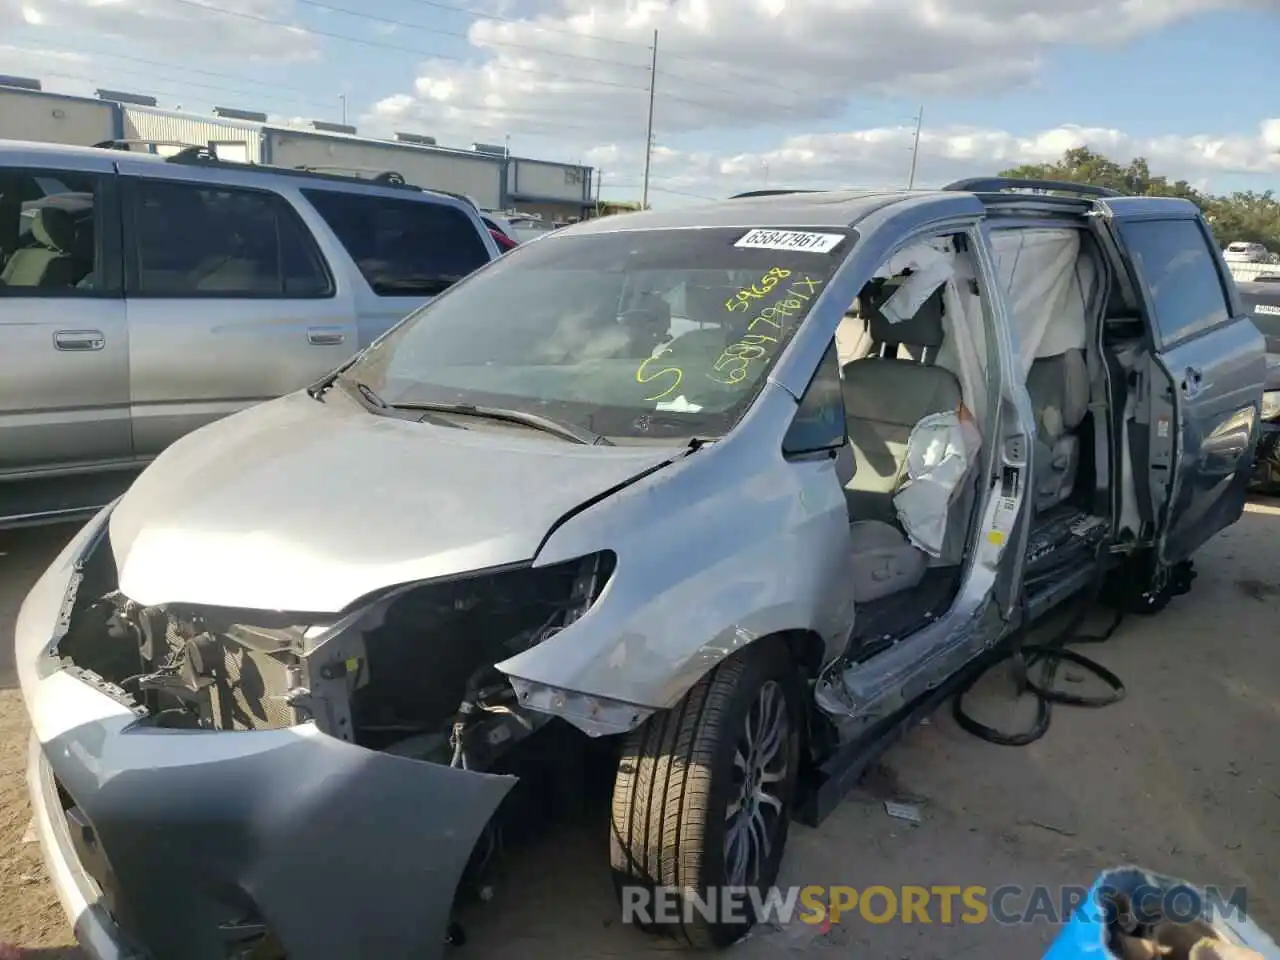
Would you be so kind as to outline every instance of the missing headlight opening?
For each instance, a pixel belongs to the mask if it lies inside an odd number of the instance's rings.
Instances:
[[[548,716],[521,707],[509,680],[494,665],[542,643],[586,613],[613,572],[614,556],[608,552],[542,568],[526,565],[398,588],[351,613],[325,622],[298,622],[303,616],[177,604],[148,607],[133,602],[118,591],[109,550],[102,543],[86,563],[64,635],[52,652],[83,674],[94,675],[102,685],[145,717],[142,722],[162,727],[230,731],[275,729],[311,721],[324,733],[370,749],[471,770],[489,770],[507,750],[546,723]]]

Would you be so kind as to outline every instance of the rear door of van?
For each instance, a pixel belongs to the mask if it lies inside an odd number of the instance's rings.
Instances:
[[[235,175],[216,180],[152,163],[120,179],[124,213],[126,282],[130,344],[130,389],[134,452],[140,458],[152,458],[179,437],[222,416],[306,386],[338,366],[354,352],[356,336],[352,298],[287,194],[291,188],[271,189],[261,177]]]
[[[336,185],[304,186],[300,191],[344,248],[359,274],[353,282],[359,348],[365,347],[408,314],[500,254],[478,216],[463,203],[411,190],[375,192],[357,185]]]
[[[1120,250],[1148,325],[1151,359],[1146,387],[1152,490],[1163,493],[1156,505],[1156,540],[1162,562],[1170,565],[1186,558],[1216,533],[1238,520],[1243,512],[1258,433],[1259,411],[1266,373],[1265,342],[1241,302],[1234,283],[1206,223],[1195,208],[1182,202],[1143,198],[1123,198],[1098,203]]]

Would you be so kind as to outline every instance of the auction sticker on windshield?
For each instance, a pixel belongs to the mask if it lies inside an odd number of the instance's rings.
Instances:
[[[779,230],[758,228],[750,231],[734,243],[735,248],[811,252],[826,254],[835,249],[845,237],[840,234]]]

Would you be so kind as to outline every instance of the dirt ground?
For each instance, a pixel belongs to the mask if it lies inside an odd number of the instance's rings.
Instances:
[[[1154,619],[1127,621],[1111,643],[1087,651],[1126,680],[1128,697],[1102,710],[1056,708],[1049,736],[1028,748],[996,747],[959,731],[945,709],[910,735],[819,830],[793,827],[782,883],[872,885],[1088,884],[1102,867],[1133,862],[1204,884],[1247,887],[1249,913],[1264,927],[1280,934],[1280,752],[1274,743],[1280,714],[1280,638],[1274,625],[1280,612],[1280,507],[1256,502],[1237,525],[1202,550],[1194,590]],[[467,919],[468,943],[456,951],[457,960],[518,955],[531,959],[636,958],[672,950],[620,924],[608,881],[603,823],[556,831],[511,859],[493,900]],[[26,589],[70,533],[46,528],[0,536],[0,804],[0,943],[16,943],[42,958],[78,956],[32,843],[23,842],[29,820],[23,781],[26,726],[11,664],[11,623]],[[1057,932],[1051,926],[945,925],[933,923],[871,925],[856,918],[823,931],[800,924],[761,931],[733,950],[739,960],[803,953],[922,960],[970,955],[1038,957]],[[970,708],[985,722],[1014,726],[1030,718],[1030,703],[1011,704],[1007,678],[995,674],[971,697]],[[918,826],[888,817],[882,800],[911,798],[923,812]]]

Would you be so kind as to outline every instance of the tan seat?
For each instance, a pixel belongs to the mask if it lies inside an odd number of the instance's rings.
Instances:
[[[940,295],[927,301],[913,319],[891,325],[877,310],[870,315],[871,338],[878,344],[902,345],[926,357],[924,361],[891,357],[869,356],[844,365],[844,393],[850,440],[855,459],[855,474],[845,488],[851,516],[855,520],[877,520],[894,524],[897,515],[892,498],[905,478],[907,441],[914,427],[928,415],[959,410],[962,398],[960,383],[952,372],[928,362],[927,353],[937,351],[944,339]]]
[[[884,347],[889,356],[871,355],[844,365],[843,387],[854,473],[844,484],[850,517],[854,600],[868,602],[918,586],[931,561],[929,556],[912,545],[899,527],[893,496],[907,478],[907,442],[916,424],[929,415],[960,410],[962,397],[960,383],[951,372],[928,361],[944,341],[940,293],[926,302],[912,319],[892,324],[876,309],[868,310],[871,339]],[[899,345],[922,359],[900,359]]]
[[[1082,351],[1071,349],[1059,355],[1035,360],[1028,374],[1027,387],[1036,421],[1037,435],[1034,453],[1034,500],[1037,511],[1044,511],[1066,500],[1072,492],[1078,468],[1080,443],[1076,433],[1088,411],[1089,389],[1087,369]]]
[[[43,288],[73,288],[91,266],[75,255],[77,244],[76,224],[71,212],[55,207],[45,207],[37,210],[32,220],[31,235],[38,245],[20,248],[12,254],[0,275],[0,280],[5,286]]]

